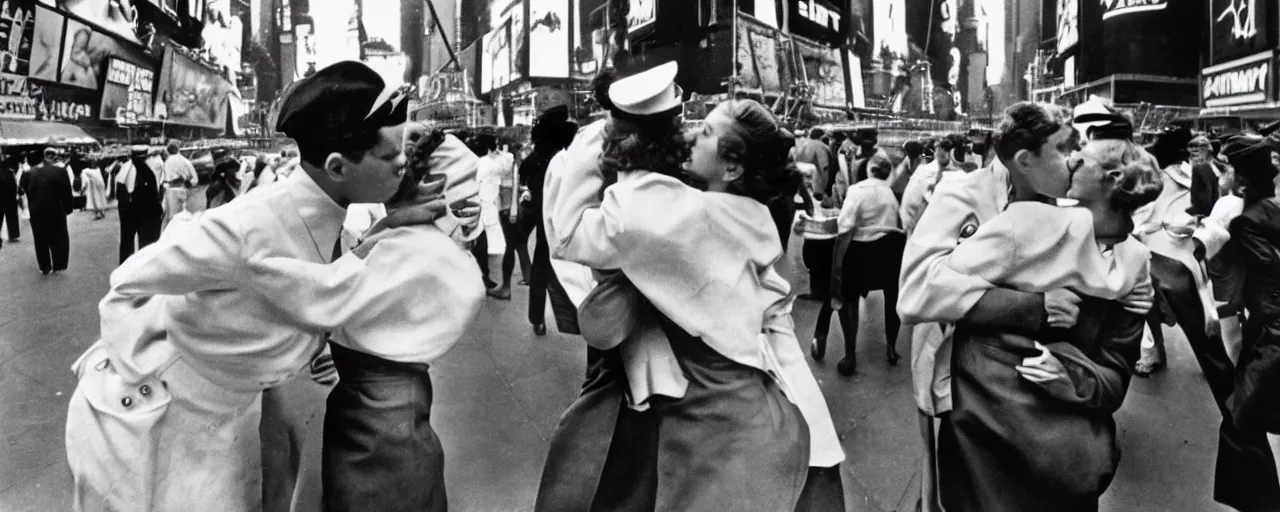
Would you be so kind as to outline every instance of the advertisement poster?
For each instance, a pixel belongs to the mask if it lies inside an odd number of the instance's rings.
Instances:
[[[1057,51],[1061,53],[1075,46],[1079,40],[1079,0],[1058,0],[1057,20]]]
[[[74,14],[103,29],[127,40],[135,43],[139,42],[136,31],[138,13],[131,0],[58,0],[58,6],[67,12]]]
[[[531,77],[565,78],[569,76],[570,67],[569,0],[530,0],[529,37],[529,47],[537,50],[529,53],[530,64],[529,73]]]
[[[482,61],[482,94],[503,86],[509,82],[511,64],[511,57],[509,31],[510,27],[509,23],[504,23],[496,29],[485,35],[482,46],[483,55]],[[483,64],[488,64],[486,69]]]
[[[65,22],[64,16],[44,7],[36,7],[35,28],[32,42],[29,77],[53,82],[58,80],[58,63],[62,54],[61,45],[63,26]]]
[[[872,57],[883,61],[905,58],[908,53],[908,38],[905,14],[905,0],[883,0],[872,3],[873,19],[872,35],[874,51]]]
[[[512,64],[508,82],[512,82],[521,78],[528,72],[530,55],[526,43],[528,39],[529,28],[526,24],[524,15],[525,2],[518,2],[511,11],[509,21],[512,52],[511,56]],[[539,52],[544,49],[538,48]]]
[[[738,33],[738,55],[736,61],[741,86],[752,89],[761,89],[767,93],[777,93],[782,91],[781,80],[779,69],[779,55],[778,46],[772,30],[762,25],[756,25],[743,18]]]
[[[152,70],[118,58],[113,58],[109,61],[103,89],[100,118],[107,121],[116,121],[120,124],[136,124],[141,120],[148,120],[152,118],[152,93],[155,82],[155,74]]]
[[[629,8],[627,16],[627,28],[630,34],[651,25],[656,21],[657,12],[657,0],[629,0]]]
[[[856,108],[866,108],[864,80],[862,73],[862,68],[860,58],[851,49],[848,53],[848,79],[851,86],[852,94],[851,103]]]
[[[1269,44],[1266,23],[1269,16],[1275,15],[1268,10],[1278,8],[1274,0],[1212,0],[1209,21],[1211,25],[1211,63],[1216,64],[1258,53],[1274,46]]]
[[[69,85],[91,89],[97,89],[100,85],[94,66],[95,62],[90,53],[90,47],[93,31],[88,26],[73,19],[68,19],[66,23],[66,31],[63,44],[63,51],[59,77],[59,82]]]
[[[0,72],[13,74],[24,77],[29,73],[30,56],[33,36],[35,32],[35,15],[33,7],[16,4],[7,5],[0,10]]]
[[[841,57],[836,50],[802,42],[798,40],[794,42],[803,62],[805,76],[799,78],[805,78],[813,87],[813,101],[815,105],[843,108],[846,104],[846,93],[845,86],[846,74],[844,70]]]
[[[163,107],[169,123],[218,129],[223,128],[226,121],[227,97],[233,88],[230,82],[215,72],[171,48],[167,48],[157,89],[159,96],[156,101],[155,111],[159,113]]]

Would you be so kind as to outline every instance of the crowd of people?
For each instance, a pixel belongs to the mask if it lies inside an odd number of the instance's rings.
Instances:
[[[843,139],[815,130],[797,137],[755,100],[725,100],[691,131],[680,122],[681,96],[674,62],[619,79],[602,72],[594,86],[606,117],[580,128],[561,107],[540,114],[527,152],[483,134],[441,132],[407,122],[404,98],[364,64],[344,61],[300,81],[283,101],[277,128],[298,142],[282,164],[219,158],[206,212],[169,219],[159,239],[122,261],[100,306],[101,338],[75,363],[78,385],[66,423],[77,510],[276,510],[264,488],[300,494],[298,435],[282,448],[260,441],[259,423],[283,415],[273,388],[301,374],[328,385],[320,492],[328,510],[446,510],[445,451],[431,425],[432,384],[428,369],[470,329],[484,299],[510,300],[515,264],[530,286],[529,322],[543,336],[548,294],[559,331],[582,338],[588,363],[584,386],[553,432],[534,510],[845,510],[840,469],[847,457],[791,317],[795,298],[822,303],[808,356],[824,361],[832,314],[843,327],[840,375],[856,374],[860,299],[877,290],[885,294],[885,358],[896,365],[898,329],[910,330],[910,361],[923,450],[922,511],[1095,511],[1120,462],[1114,414],[1122,407],[1131,377],[1157,371],[1163,358],[1161,324],[1178,324],[1185,332],[1223,415],[1215,499],[1244,512],[1280,507],[1280,419],[1271,403],[1280,384],[1280,177],[1280,132],[1232,136],[1215,149],[1187,130],[1169,130],[1149,149],[1137,143],[1131,119],[1104,106],[1074,113],[1038,102],[1014,104],[994,133],[975,142],[967,133],[907,143],[897,164],[869,128]],[[778,271],[793,233],[799,236],[810,289],[798,295]],[[184,178],[166,162],[155,183],[119,181],[117,195]],[[501,280],[489,277],[489,236],[504,240]],[[144,200],[180,205],[184,194],[157,194]]]

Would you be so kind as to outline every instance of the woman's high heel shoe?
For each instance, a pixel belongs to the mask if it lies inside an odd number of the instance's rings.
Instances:
[[[546,336],[547,330],[545,323],[538,323],[533,325],[533,330],[536,336]]]
[[[821,362],[825,356],[826,340],[821,338],[814,338],[811,344],[811,355],[815,361]]]

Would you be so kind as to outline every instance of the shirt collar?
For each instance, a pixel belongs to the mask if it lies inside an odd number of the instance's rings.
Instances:
[[[300,170],[293,173],[284,180],[295,207],[310,233],[319,255],[325,262],[330,261],[334,247],[338,240],[348,211],[327,195],[306,172]]]

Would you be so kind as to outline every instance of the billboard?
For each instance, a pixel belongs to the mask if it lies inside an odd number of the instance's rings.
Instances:
[[[872,29],[873,45],[872,59],[881,59],[886,57],[905,58],[909,50],[905,11],[906,11],[905,0],[883,0],[871,3],[873,23]]]
[[[0,72],[26,77],[28,75],[33,36],[35,32],[35,10],[29,5],[23,6],[16,3],[0,9]]]
[[[107,121],[116,121],[120,124],[136,124],[139,120],[152,120],[152,94],[155,82],[154,70],[114,57],[109,60],[103,90],[100,110],[100,119]]]
[[[1219,107],[1262,103],[1275,99],[1275,64],[1274,51],[1269,50],[1247,57],[1215,65],[1203,70],[1201,80],[1201,90],[1203,105],[1207,107]]]
[[[629,0],[629,9],[626,18],[628,32],[632,33],[650,26],[657,20],[657,0]]]
[[[783,73],[779,58],[786,59],[786,54],[780,51],[772,29],[768,28],[766,24],[758,24],[741,17],[738,35],[736,67],[741,84],[748,88],[758,88],[767,93],[777,93],[782,91]]]
[[[227,119],[227,98],[233,88],[231,83],[224,77],[171,47],[166,47],[157,90],[158,97],[153,108],[158,118],[163,113],[169,123],[183,125],[219,129],[223,128]]]
[[[508,19],[492,31],[485,35],[481,47],[483,53],[482,59],[481,94],[487,93],[510,82],[512,62],[510,39],[510,20]]]
[[[1168,0],[1100,0],[1102,11],[1102,19],[1105,20],[1136,13],[1163,10],[1168,7]]]
[[[62,52],[62,34],[65,21],[64,16],[50,9],[38,6],[36,10],[34,32],[30,57],[30,77],[53,82],[58,80],[58,65]]]
[[[844,42],[849,17],[844,2],[838,3],[825,0],[787,0],[788,10],[788,21],[790,33],[813,40],[833,44],[840,44]],[[889,2],[877,2],[877,8]]]
[[[1274,46],[1268,41],[1267,22],[1271,9],[1278,9],[1274,0],[1211,0],[1211,10],[1209,19],[1211,36],[1210,62],[1215,64],[1265,51]]]
[[[152,61],[149,57],[138,48],[122,41],[109,34],[94,30],[90,27],[73,19],[67,19],[65,35],[62,42],[62,57],[59,69],[58,81],[64,84],[96,91],[102,87],[108,67],[108,61],[112,56],[139,63]]]
[[[1057,30],[1057,52],[1062,53],[1074,47],[1079,41],[1079,0],[1058,0],[1057,18],[1056,22]]]
[[[529,77],[567,78],[570,72],[570,49],[569,0],[529,0],[530,14],[528,28],[529,39],[528,46],[536,51],[529,51]]]
[[[132,1],[124,0],[57,0],[58,7],[87,21],[92,24],[133,43],[139,43],[137,32],[138,12]]]
[[[847,77],[839,50],[816,45],[797,40],[792,40],[802,61],[804,77],[813,85],[813,101],[815,105],[838,108],[845,108],[847,101],[846,90],[845,86]]]
[[[508,83],[517,80],[525,75],[528,71],[529,65],[529,48],[527,47],[529,27],[525,23],[525,11],[526,3],[522,0],[512,5],[509,15],[511,58],[512,63]]]

